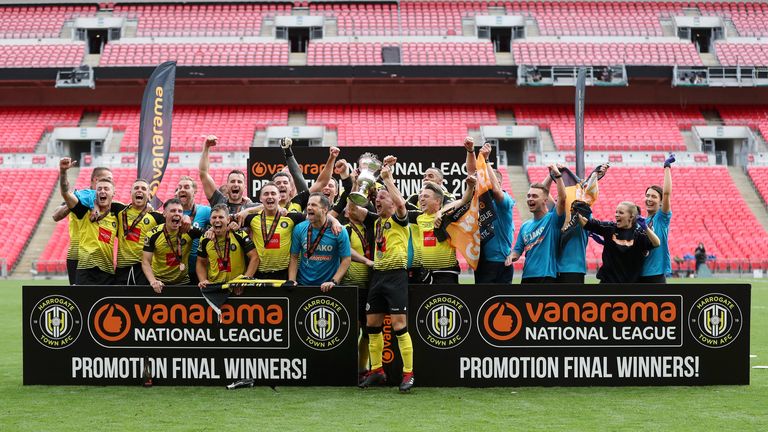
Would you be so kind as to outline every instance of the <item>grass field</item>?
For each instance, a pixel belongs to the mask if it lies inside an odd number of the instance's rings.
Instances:
[[[306,388],[278,387],[277,392],[265,387],[232,391],[221,388],[155,387],[76,387],[22,386],[21,281],[0,281],[0,431],[134,430],[193,431],[214,430],[226,432],[237,430],[395,430],[399,431],[418,430],[646,430],[691,430],[768,431],[768,369],[751,369],[751,385],[703,387],[539,388],[448,389],[418,388],[410,395],[400,395],[392,388],[361,391],[354,388]],[[768,365],[768,282],[753,283],[752,297],[751,350],[751,365]],[[735,281],[716,280],[719,282],[749,282],[743,279]]]

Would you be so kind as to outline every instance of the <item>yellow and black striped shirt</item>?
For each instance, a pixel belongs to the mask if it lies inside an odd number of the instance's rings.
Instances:
[[[401,221],[396,214],[387,218],[379,217],[374,226],[375,237],[374,270],[385,270],[406,269],[408,261],[409,225],[407,216]]]
[[[117,267],[128,267],[141,262],[143,246],[148,235],[158,224],[164,223],[164,218],[162,214],[152,211],[148,206],[148,211],[144,214],[140,220],[136,220],[142,212],[130,205],[117,214],[118,224],[118,244]]]
[[[114,242],[117,231],[117,221],[116,212],[122,209],[113,203],[113,209],[100,219],[94,222],[89,221],[93,211],[79,202],[71,211],[79,220],[78,269],[87,269],[96,268],[110,274],[114,274],[113,259]]]
[[[409,212],[409,221],[418,226],[418,237],[413,239],[414,254],[419,250],[420,261],[423,268],[430,270],[434,270],[452,268],[458,264],[455,249],[451,245],[449,240],[440,229],[436,229],[434,225],[435,219],[435,214],[431,215],[423,212]]]
[[[179,231],[175,233],[167,233],[168,238],[164,233],[165,223],[157,226],[148,233],[145,240],[143,251],[153,253],[151,265],[153,273],[157,279],[168,285],[179,285],[190,283],[189,272],[196,270],[187,268],[181,270],[179,264],[184,263],[187,267],[194,239],[199,238],[201,233],[199,230],[192,230],[186,234]],[[181,250],[181,260],[178,259],[179,246]],[[170,239],[173,246],[168,244],[168,239]]]
[[[260,259],[258,272],[274,272],[287,269],[289,265],[292,234],[295,225],[304,221],[305,217],[302,213],[290,212],[285,216],[281,216],[278,212],[276,216],[267,216],[263,213],[251,215],[246,218],[245,226],[250,227],[251,237],[255,246]],[[275,220],[275,217],[279,218],[273,234],[270,238],[265,240]],[[267,228],[262,231],[262,224]]]
[[[228,231],[227,235],[229,240],[226,238],[212,240],[206,239],[201,240],[198,251],[198,261],[201,259],[208,259],[207,278],[211,283],[222,283],[227,282],[244,273],[247,267],[247,253],[255,248],[254,244],[248,235],[244,232],[240,230]],[[227,243],[229,247],[228,260],[223,260],[226,255],[225,250]]]

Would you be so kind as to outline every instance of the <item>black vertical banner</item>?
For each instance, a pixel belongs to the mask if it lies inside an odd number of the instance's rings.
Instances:
[[[576,174],[582,178],[585,176],[584,153],[584,109],[586,85],[586,68],[580,67],[578,71],[576,87],[575,108],[575,129]]]
[[[176,61],[169,61],[163,63],[156,68],[149,79],[142,98],[138,152],[138,178],[146,179],[149,183],[152,196],[152,205],[156,208],[160,207],[161,201],[156,195],[167,165],[171,142],[171,133],[176,65]]]

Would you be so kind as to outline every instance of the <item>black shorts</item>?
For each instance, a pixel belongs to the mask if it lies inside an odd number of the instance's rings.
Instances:
[[[664,274],[658,274],[660,275],[644,276],[640,276],[638,279],[638,283],[656,283],[665,284],[666,282],[666,278]]]
[[[127,267],[117,267],[115,274],[115,285],[128,285],[132,286],[145,285],[149,285],[149,282],[143,272],[141,263],[137,263]]]
[[[67,271],[70,285],[77,285],[77,270],[78,260],[66,259]]]
[[[78,285],[114,285],[115,277],[114,275],[100,270],[97,266],[89,269],[77,269],[77,279]]]
[[[431,285],[451,285],[459,283],[459,275],[461,271],[460,267],[458,266],[451,268],[438,269],[432,270],[428,270],[428,280],[425,282]]]
[[[272,272],[260,272],[258,270],[255,274],[255,279],[267,279],[284,280],[288,280],[288,269],[283,269],[285,270],[280,270]]]
[[[568,272],[559,273],[556,281],[558,283],[573,283],[582,284],[584,283],[585,275],[584,273]]]
[[[365,313],[368,314],[387,313],[394,314],[403,314],[407,313],[408,296],[408,272],[404,269],[395,269],[397,270],[372,271],[371,275],[368,295]]]
[[[365,328],[367,324],[366,311],[366,306],[369,290],[368,288],[358,288],[358,320],[360,324],[361,328]]]

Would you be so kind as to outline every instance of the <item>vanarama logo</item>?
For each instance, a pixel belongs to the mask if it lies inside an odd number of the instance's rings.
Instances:
[[[288,298],[251,298],[239,297],[230,299],[228,303],[221,307],[221,322],[215,311],[200,297],[107,297],[96,302],[88,313],[89,330],[95,342],[107,348],[189,348],[229,347],[241,349],[276,348],[288,348],[289,342],[287,317],[288,309]]]
[[[739,305],[727,295],[716,293],[701,296],[693,305],[688,315],[689,328],[694,338],[702,345],[709,348],[721,348],[730,344],[739,336],[742,326],[743,318]]]
[[[46,348],[55,349],[65,348],[73,344],[78,338],[82,329],[82,315],[77,305],[69,298],[59,295],[54,295],[43,298],[35,305],[31,313],[30,320],[31,330],[37,341]]]
[[[336,348],[346,340],[350,327],[350,318],[345,306],[330,296],[319,296],[307,300],[298,307],[296,314],[296,323],[295,327],[300,340],[308,347],[320,351],[327,351]]]
[[[680,346],[682,342],[681,332],[682,324],[681,310],[682,297],[678,295],[650,295],[646,296],[632,295],[553,295],[549,296],[496,296],[486,301],[480,308],[477,316],[479,333],[488,344],[497,347],[555,347],[570,346],[579,347],[602,346]]]
[[[437,294],[424,301],[417,311],[417,331],[424,342],[437,349],[451,349],[461,344],[467,337],[471,328],[471,314],[465,302],[456,296],[449,294]]]
[[[271,177],[275,174],[282,171],[285,167],[285,164],[281,163],[268,163],[260,161],[256,161],[251,166],[251,172],[255,178],[267,177]],[[317,176],[322,171],[326,164],[311,163],[306,164],[300,164],[299,166],[303,174],[308,175]]]

